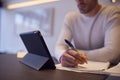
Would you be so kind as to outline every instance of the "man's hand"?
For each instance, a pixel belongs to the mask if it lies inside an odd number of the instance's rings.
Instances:
[[[79,64],[82,64],[87,63],[87,59],[86,55],[82,52],[73,50],[72,49],[68,49],[68,50],[64,52],[60,59],[62,66],[69,67],[75,67]]]

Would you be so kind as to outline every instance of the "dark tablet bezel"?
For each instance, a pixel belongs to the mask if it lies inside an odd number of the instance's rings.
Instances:
[[[51,68],[49,69],[55,69],[55,64],[49,51],[46,44],[40,31],[31,31],[29,32],[21,33],[20,36],[29,54],[34,54],[40,56],[46,57],[49,58],[49,59],[45,65],[44,64],[43,68],[47,69]]]

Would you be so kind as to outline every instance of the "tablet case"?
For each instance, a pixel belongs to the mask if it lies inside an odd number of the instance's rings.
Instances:
[[[21,33],[20,36],[28,52],[29,53],[25,55],[21,61],[23,63],[26,65],[27,65],[37,70],[50,69],[54,69],[56,68],[54,62],[55,61],[53,61],[48,49],[44,40],[40,32],[41,31],[30,31],[32,32]]]

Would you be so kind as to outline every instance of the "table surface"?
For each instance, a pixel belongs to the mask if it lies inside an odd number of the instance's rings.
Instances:
[[[18,60],[21,60],[17,58],[15,54],[1,54],[0,57],[0,80],[104,80],[109,76],[104,75],[106,74],[100,75],[98,74],[84,73],[85,72],[81,73],[83,72],[79,73],[70,71],[59,70],[55,69],[57,70],[42,70],[38,71],[31,68],[23,64]]]

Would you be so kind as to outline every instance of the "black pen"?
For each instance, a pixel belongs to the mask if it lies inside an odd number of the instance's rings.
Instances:
[[[69,42],[66,38],[65,41],[70,48],[76,51],[77,51],[70,41]]]
[[[64,39],[68,46],[72,49],[76,51],[78,50],[73,46],[73,44],[71,42],[66,39]],[[81,61],[81,59],[79,58],[77,59]],[[86,61],[85,61],[86,63],[88,62]]]

